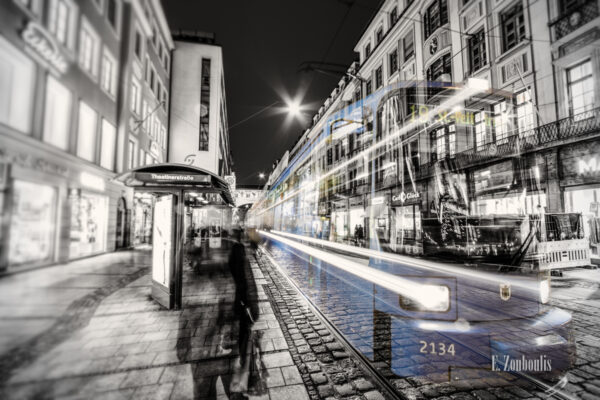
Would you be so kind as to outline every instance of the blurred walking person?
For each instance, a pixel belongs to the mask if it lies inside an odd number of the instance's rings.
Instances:
[[[261,363],[260,336],[252,336],[252,326],[259,315],[256,286],[249,263],[246,256],[245,248],[241,241],[242,232],[239,228],[233,231],[231,247],[229,257],[229,265],[235,286],[234,313],[235,317],[238,321],[238,340],[240,363],[239,373],[232,379],[232,392],[248,390],[250,385],[250,376],[251,372],[259,373],[257,381],[252,385],[254,390],[259,389],[265,378],[259,374],[263,369],[257,368]]]

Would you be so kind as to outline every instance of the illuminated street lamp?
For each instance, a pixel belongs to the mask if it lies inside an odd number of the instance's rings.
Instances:
[[[298,101],[291,101],[287,103],[287,110],[289,114],[293,117],[297,117],[300,116],[302,111],[301,106]]]
[[[258,176],[259,176],[259,180],[260,178],[261,180],[265,178],[265,174],[261,172],[260,172]]]

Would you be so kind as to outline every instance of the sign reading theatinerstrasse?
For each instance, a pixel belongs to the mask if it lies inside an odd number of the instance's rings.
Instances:
[[[163,184],[210,184],[210,176],[208,175],[177,174],[173,173],[157,173],[141,172],[137,172],[135,175],[135,179],[146,183]]]

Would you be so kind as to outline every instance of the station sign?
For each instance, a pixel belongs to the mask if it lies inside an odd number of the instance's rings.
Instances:
[[[163,173],[141,172],[136,172],[134,176],[135,179],[145,183],[162,184],[174,184],[178,185],[195,184],[211,184],[210,175],[185,174],[177,173]]]

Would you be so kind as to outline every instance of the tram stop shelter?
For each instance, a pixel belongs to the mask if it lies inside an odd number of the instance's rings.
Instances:
[[[189,165],[170,163],[165,163],[140,167],[126,172],[114,178],[137,191],[152,194],[153,213],[152,232],[152,298],[167,309],[182,309],[182,281],[186,244],[205,241],[206,246],[221,247],[221,235],[226,213],[230,217],[234,202],[229,185],[220,177],[206,170]],[[199,228],[194,230],[194,221],[198,224],[203,224],[202,237],[195,237],[190,232],[199,232]]]

